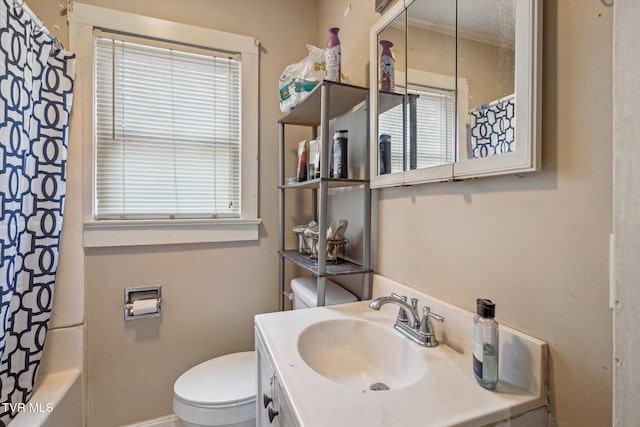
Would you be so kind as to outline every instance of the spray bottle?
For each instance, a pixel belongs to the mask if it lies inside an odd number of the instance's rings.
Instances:
[[[380,90],[386,92],[395,92],[395,77],[394,73],[395,61],[391,47],[393,47],[393,43],[387,40],[381,40],[380,44],[382,47],[380,62]]]
[[[338,37],[339,27],[333,27],[329,29],[329,36],[327,41],[325,53],[326,57],[326,80],[332,80],[330,81],[340,82],[341,70],[341,50],[340,41]]]

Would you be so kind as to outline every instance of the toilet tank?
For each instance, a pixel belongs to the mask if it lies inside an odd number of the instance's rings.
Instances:
[[[298,277],[291,280],[291,290],[294,295],[293,306],[293,310],[312,307],[317,307],[317,279],[314,277]],[[326,279],[326,288],[325,305],[332,305],[348,303],[357,301],[357,297],[350,292],[331,280]]]

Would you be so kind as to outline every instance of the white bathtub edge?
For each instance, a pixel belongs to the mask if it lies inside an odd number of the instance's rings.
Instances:
[[[84,367],[84,325],[52,329],[48,332],[33,394],[29,402],[18,407],[18,415],[9,423],[13,427],[51,427],[70,426],[77,427],[84,426],[84,381],[83,377]]]
[[[44,426],[55,415],[59,416],[59,412],[68,412],[67,403],[77,407],[77,400],[82,400],[81,389],[81,370],[71,370],[39,376],[37,384],[33,395],[30,401],[20,408],[19,413],[10,424],[13,427],[35,427]],[[75,419],[79,415],[82,419],[82,411],[80,409],[79,414],[75,414]],[[79,408],[83,408],[80,404]]]

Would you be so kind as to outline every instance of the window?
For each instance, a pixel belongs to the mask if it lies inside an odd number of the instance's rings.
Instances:
[[[450,76],[409,68],[409,74],[411,78],[407,86],[396,84],[397,93],[408,93],[404,106],[398,105],[386,111],[378,116],[378,134],[387,134],[391,136],[391,173],[423,169],[445,164],[449,164],[456,161],[456,128],[465,129],[468,124],[468,114],[467,110],[468,88],[467,80],[463,78],[456,79]],[[406,82],[407,74],[396,69],[396,82]],[[415,123],[415,129],[409,129],[409,123]],[[416,115],[411,119],[411,114]]]
[[[417,143],[415,149],[409,148],[409,169],[423,168],[441,164],[453,162],[455,153],[454,142],[455,131],[454,126],[455,91],[451,91],[431,89],[411,92],[416,96],[416,137]]]
[[[254,38],[77,3],[68,15],[70,48],[78,57],[76,116],[72,130],[83,143],[84,189],[83,210],[85,247],[257,240],[261,221],[258,217],[258,128],[259,65],[258,41]]]
[[[176,47],[159,47],[146,40],[139,42],[101,34],[96,37],[95,71],[96,75],[96,215],[97,219],[142,218],[238,217],[240,213],[240,152],[241,138],[240,83],[241,63],[234,55],[212,52],[192,52]]]
[[[415,141],[418,143],[412,144],[409,136],[411,132],[407,129],[406,158],[403,153],[403,144],[391,144],[391,155],[392,171],[409,170],[437,165],[454,161],[454,110],[455,102],[454,91],[439,91],[434,89],[426,90],[420,91],[412,90],[406,108],[405,117],[409,117],[412,108],[415,109],[416,118]],[[401,105],[387,111],[379,116],[379,134],[390,134],[392,141],[403,141],[403,111]],[[407,165],[403,168],[403,160],[407,158]]]

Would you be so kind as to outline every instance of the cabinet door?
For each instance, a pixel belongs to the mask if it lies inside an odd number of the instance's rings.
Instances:
[[[278,407],[275,401],[274,384],[276,376],[274,371],[268,359],[264,348],[257,333],[255,337],[256,347],[256,352],[258,368],[258,379],[256,401],[257,414],[256,415],[256,423],[257,427],[267,427],[278,426],[278,417],[276,416],[271,423],[269,419],[269,409],[276,412]],[[265,408],[265,401],[267,404]]]
[[[295,422],[290,410],[281,385],[276,380],[275,385],[275,393],[278,409],[278,414],[277,419],[279,419],[279,427],[297,427],[297,424]]]
[[[256,402],[257,411],[256,418],[256,427],[298,427],[296,423],[285,396],[284,390],[278,381],[277,375],[271,363],[257,331],[255,336],[258,370],[258,378]]]

